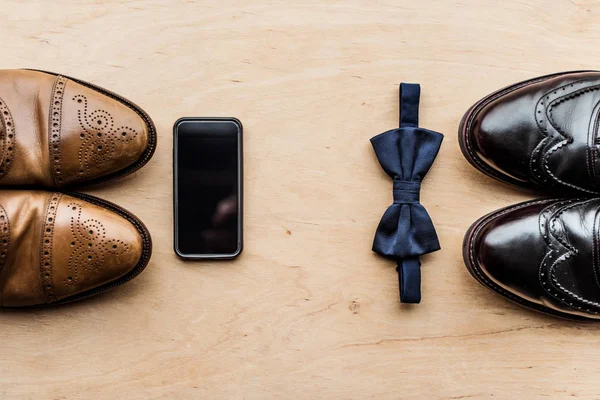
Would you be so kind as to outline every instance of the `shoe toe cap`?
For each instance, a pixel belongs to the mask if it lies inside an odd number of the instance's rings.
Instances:
[[[53,235],[52,256],[52,283],[55,296],[58,300],[79,294],[106,285],[113,283],[145,266],[150,249],[149,239],[139,227],[140,222],[135,220],[130,221],[123,216],[103,207],[68,196],[63,196],[58,207]]]
[[[483,107],[474,113],[471,119],[467,134],[470,139],[469,151],[476,153],[476,157],[486,163],[488,167],[498,170],[522,181],[528,181],[530,177],[530,156],[541,138],[534,115],[535,101],[531,97],[517,91],[490,101]]]
[[[538,216],[539,205],[532,205],[510,213],[500,214],[479,225],[468,244],[471,269],[482,283],[491,288],[499,289],[511,295],[537,302],[543,295],[543,290],[539,280],[539,269],[544,253],[544,245],[543,238],[539,231]]]
[[[148,116],[136,106],[125,100],[120,100],[71,80],[66,81],[62,103],[59,147],[53,159],[58,161],[52,163],[55,179],[60,186],[112,176],[124,173],[134,167],[143,165],[151,156],[155,146],[154,133],[154,125]]]

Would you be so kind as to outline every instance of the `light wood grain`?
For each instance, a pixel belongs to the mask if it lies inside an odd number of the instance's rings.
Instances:
[[[600,61],[600,6],[594,0],[428,1],[180,1],[40,1],[2,1],[0,32],[2,47],[1,68],[27,67],[45,69],[91,81],[133,99],[153,117],[159,132],[159,147],[152,161],[135,175],[90,192],[120,204],[138,215],[150,227],[155,247],[150,265],[138,279],[108,294],[73,305],[29,312],[0,311],[0,399],[320,399],[599,398],[600,332],[598,325],[568,322],[530,312],[508,302],[477,284],[462,265],[461,244],[464,232],[475,219],[492,210],[533,197],[485,177],[467,164],[459,150],[455,133],[463,112],[483,95],[512,82],[562,70],[598,68]],[[181,116],[237,116],[245,126],[245,253],[236,262],[183,263],[172,252],[172,123]],[[394,265],[370,252],[374,230],[391,197],[391,182],[377,163],[368,138],[397,125],[397,84],[402,81],[422,84],[421,125],[447,134],[437,160],[423,185],[422,199],[436,225],[443,249],[423,258],[423,302],[417,306],[399,305]]]

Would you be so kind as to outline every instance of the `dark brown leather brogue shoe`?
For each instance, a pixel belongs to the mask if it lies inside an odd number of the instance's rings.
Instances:
[[[143,223],[130,213],[109,202],[90,196],[73,193],[69,195],[42,191],[1,190],[0,195],[0,307],[17,307],[66,303],[94,295],[126,282],[139,274],[148,263],[151,253],[151,238]]]
[[[123,97],[91,84],[75,79],[47,72],[28,70],[0,70],[0,186],[40,186],[51,188],[70,186],[82,183],[98,183],[132,173],[147,163],[152,156],[156,146],[156,132],[152,121],[142,109]]]
[[[595,198],[579,199],[542,199],[525,202],[496,211],[476,221],[466,234],[463,249],[463,256],[468,270],[482,285],[515,302],[535,310],[562,317],[580,319],[600,319],[600,199]]]
[[[592,194],[600,194],[600,139],[598,135],[600,120],[600,72],[592,71],[560,73],[541,77],[518,83],[491,94],[478,102],[466,112],[459,129],[459,141],[461,149],[467,159],[475,168],[492,177],[522,187],[547,190],[560,193],[577,191]]]

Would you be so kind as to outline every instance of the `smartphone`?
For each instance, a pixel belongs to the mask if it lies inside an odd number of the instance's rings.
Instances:
[[[237,118],[181,118],[175,122],[173,151],[174,173],[174,252],[183,259],[231,259],[237,257],[243,249],[242,232],[242,187],[243,160],[242,155],[242,124]]]

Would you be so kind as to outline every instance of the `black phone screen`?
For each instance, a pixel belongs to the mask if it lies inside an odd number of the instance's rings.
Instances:
[[[236,120],[203,120],[185,119],[177,122],[174,129],[175,139],[174,147],[175,155],[175,250],[181,256],[234,257],[241,251],[241,124]]]

